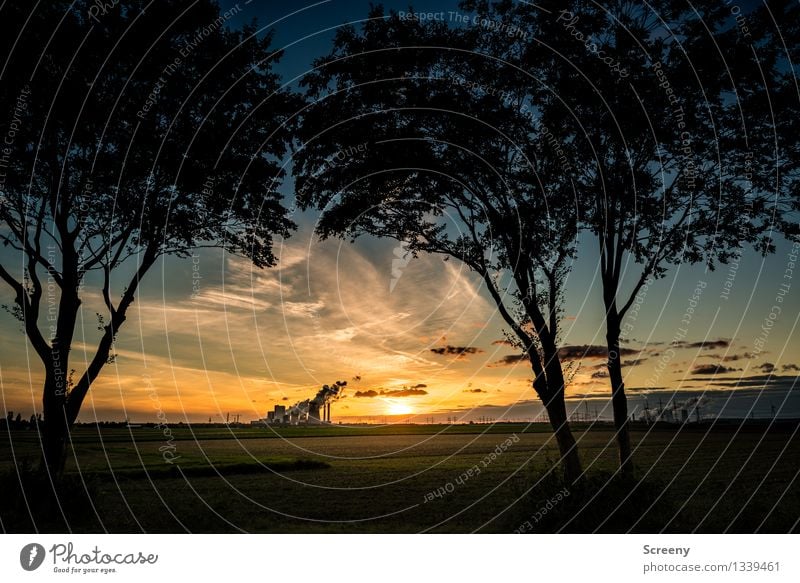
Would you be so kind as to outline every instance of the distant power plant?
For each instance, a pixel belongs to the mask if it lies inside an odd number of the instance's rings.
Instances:
[[[252,422],[253,426],[262,424],[275,425],[318,425],[331,423],[331,408],[332,402],[341,398],[344,388],[348,383],[344,381],[337,381],[331,385],[324,385],[318,392],[314,398],[301,401],[289,407],[282,405],[275,405],[273,410],[266,413],[266,417]]]
[[[683,402],[670,401],[665,407],[662,403],[660,399],[657,407],[650,407],[646,398],[644,407],[640,415],[640,420],[649,424],[659,422],[678,424],[685,424],[690,422],[693,415],[698,423],[703,419],[701,411],[706,406],[709,401],[706,397],[693,397]],[[632,421],[636,417],[632,415]]]

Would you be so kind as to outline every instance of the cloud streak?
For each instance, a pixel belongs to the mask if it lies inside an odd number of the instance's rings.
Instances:
[[[395,398],[410,397],[427,395],[429,393],[423,389],[413,388],[402,388],[404,389],[390,390],[381,390],[377,391],[373,389],[355,392],[354,397],[359,398],[374,398],[378,397]]]

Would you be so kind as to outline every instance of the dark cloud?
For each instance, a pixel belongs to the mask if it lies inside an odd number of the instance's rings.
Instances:
[[[598,370],[593,373],[592,372],[591,378],[595,379],[598,378],[607,378],[609,375],[607,370]]]
[[[800,372],[800,367],[796,364],[791,363],[782,366],[782,369],[784,372],[789,371],[793,371]]]
[[[516,355],[507,355],[496,361],[495,361],[487,366],[491,367],[512,366],[520,362],[527,361],[528,357],[525,355],[518,354]]]
[[[738,378],[727,378],[712,377],[700,378],[696,380],[704,381],[713,386],[735,389],[738,391],[749,388],[757,389],[772,388],[783,388],[789,390],[796,389],[797,377],[793,375],[786,375],[782,376],[771,374],[759,374]]]
[[[702,364],[694,367],[692,370],[691,374],[695,376],[700,375],[713,375],[723,373],[735,372],[741,369],[728,368],[721,364]]]
[[[562,361],[567,362],[577,361],[587,359],[607,358],[607,347],[599,345],[572,345],[562,347],[559,351],[559,355]],[[518,355],[507,355],[489,365],[491,367],[510,366],[526,360],[528,356],[516,354]],[[619,353],[623,356],[638,355],[642,351],[625,348],[621,348]]]
[[[741,354],[734,354],[723,356],[722,360],[726,362],[742,360],[749,360],[755,357],[751,354],[746,352]]]
[[[721,340],[706,342],[700,342],[694,343],[689,346],[690,348],[694,348],[694,347],[707,349],[720,348],[726,348],[730,346],[730,340],[719,339]]]
[[[466,389],[461,392],[468,393],[476,393],[474,394],[481,393],[487,393],[488,391],[478,388],[474,388],[476,389]]]
[[[761,370],[766,373],[770,373],[776,370],[776,366],[772,363],[766,362],[756,367],[754,367]]]
[[[414,385],[410,388],[413,389],[418,389],[427,388],[427,385],[422,383],[421,383]]]
[[[565,346],[559,349],[559,355],[562,360],[567,361],[595,358],[607,358],[607,347],[598,345],[575,345],[573,346]],[[640,351],[627,348],[620,348],[620,356],[640,354]]]
[[[439,355],[454,355],[458,359],[464,359],[467,355],[481,353],[485,351],[477,347],[469,346],[457,346],[447,345],[447,346],[429,349],[432,353]]]
[[[719,339],[721,340],[694,342],[691,343],[683,341],[673,342],[673,346],[680,348],[700,348],[705,349],[722,348],[726,348],[730,346],[730,340]]]
[[[637,366],[649,359],[647,358],[635,358],[637,359],[633,359],[626,361],[623,362],[623,366]]]
[[[404,389],[390,390],[385,390],[381,389],[380,391],[373,390],[357,391],[353,397],[362,398],[388,397],[390,398],[405,397],[425,395],[429,393],[423,389],[415,388],[402,388]]]
[[[606,347],[595,345],[579,345],[574,346],[565,346],[560,349],[559,354],[562,360],[579,360],[583,358],[606,358],[607,354],[607,350]]]
[[[648,393],[653,392],[670,390],[674,391],[675,390],[665,387],[625,387],[625,391],[628,393]]]
[[[358,391],[357,390],[353,397],[360,398],[373,398],[378,396],[379,394],[377,391],[373,390],[367,390],[363,391]]]
[[[502,339],[504,340],[496,340],[492,342],[492,345],[499,345],[513,347],[514,345],[512,342],[506,339]]]
[[[285,396],[280,400],[284,401],[288,401],[289,399],[289,398]]]
[[[750,387],[765,387],[778,385],[792,388],[797,382],[797,377],[793,376],[777,376],[770,374],[761,374],[759,375],[753,375],[737,379],[718,379],[712,378],[706,379],[721,387],[731,387],[735,388]]]
[[[398,390],[386,391],[381,393],[381,396],[392,397],[405,397],[425,395],[429,393],[423,389],[406,388]]]

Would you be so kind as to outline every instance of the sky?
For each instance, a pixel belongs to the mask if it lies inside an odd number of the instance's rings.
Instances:
[[[313,396],[322,384],[348,380],[343,398],[333,404],[333,420],[352,421],[531,419],[542,411],[531,388],[531,369],[505,341],[504,325],[479,280],[460,263],[431,255],[403,261],[397,242],[367,238],[356,241],[318,240],[313,233],[315,213],[294,213],[299,231],[278,245],[279,266],[261,271],[241,258],[206,250],[189,259],[167,258],[150,273],[117,340],[116,355],[91,390],[78,421],[129,419],[133,422],[156,422],[160,413],[171,423],[221,421],[229,414],[247,422],[264,416],[276,403],[288,405]],[[625,374],[632,409],[700,398],[707,411],[726,416],[800,416],[795,382],[800,366],[800,344],[796,332],[800,310],[800,287],[797,250],[776,235],[777,253],[764,257],[747,250],[738,263],[710,272],[703,266],[678,265],[649,287],[629,319],[624,352]],[[604,327],[596,251],[590,239],[582,239],[569,277],[561,324],[563,353],[570,380],[567,392],[571,408],[610,419],[608,378],[604,375]],[[231,23],[236,26],[256,16],[262,26],[276,29],[275,46],[286,48],[279,70],[289,84],[308,71],[312,59],[326,52],[337,26],[366,17],[368,2],[336,1],[282,8],[278,3],[251,1]],[[16,321],[3,311],[0,315],[0,386],[4,409],[28,415],[40,409],[42,372]],[[90,359],[99,336],[95,312],[102,312],[98,290],[89,285],[73,357],[79,362]],[[454,10],[455,3],[415,2],[416,10]],[[629,262],[622,278],[630,287],[641,267]],[[11,303],[9,289],[0,288],[0,303]],[[291,205],[291,181],[283,189]],[[404,3],[384,5],[405,10]]]

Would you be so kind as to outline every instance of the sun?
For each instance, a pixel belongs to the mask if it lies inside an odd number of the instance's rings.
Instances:
[[[387,401],[386,415],[407,415],[413,413],[413,408],[406,404],[393,401]]]

